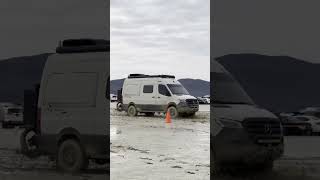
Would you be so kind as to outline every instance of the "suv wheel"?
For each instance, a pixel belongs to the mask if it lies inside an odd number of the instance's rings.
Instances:
[[[134,105],[130,105],[127,111],[127,112],[130,117],[133,117],[137,115],[137,110],[135,106]]]
[[[174,118],[178,117],[178,115],[179,115],[176,107],[172,106],[171,105],[168,109],[168,113],[169,112],[171,117]]]
[[[80,144],[76,140],[72,139],[68,139],[68,140],[63,141],[60,145],[58,149],[57,160],[57,167],[62,170],[68,172],[77,172],[81,170],[82,169],[86,168],[88,162],[88,158],[87,158],[83,149]]]

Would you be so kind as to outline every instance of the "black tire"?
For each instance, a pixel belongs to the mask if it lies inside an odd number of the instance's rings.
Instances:
[[[180,115],[179,114],[176,107],[174,106],[170,106],[167,111],[168,112],[170,113],[171,118],[176,118]]]
[[[136,107],[134,105],[130,105],[128,108],[127,112],[128,114],[128,116],[132,117],[137,116],[138,113]]]
[[[74,139],[67,139],[60,144],[58,148],[57,157],[57,168],[63,171],[72,173],[77,172],[78,172],[83,169],[87,168],[88,164],[88,159],[82,147],[79,142]]]
[[[35,141],[36,136],[37,136],[36,132],[32,129],[25,129],[20,136],[20,141],[21,153],[26,156],[30,158],[36,158],[40,156],[40,151],[39,153],[38,147]]]
[[[123,104],[120,102],[118,102],[116,106],[116,109],[119,111],[123,111]]]

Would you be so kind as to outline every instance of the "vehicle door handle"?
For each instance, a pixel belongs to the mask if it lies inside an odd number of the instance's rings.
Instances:
[[[158,98],[160,98],[159,96]]]
[[[155,96],[154,96],[151,98],[155,98]]]
[[[66,111],[62,111],[61,114],[67,114],[67,112]]]

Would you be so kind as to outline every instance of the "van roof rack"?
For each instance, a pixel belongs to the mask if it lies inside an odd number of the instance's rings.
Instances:
[[[67,53],[76,53],[95,52],[110,52],[110,42],[109,40],[99,39],[67,39],[59,42],[59,46],[56,49],[56,53],[62,54]]]
[[[130,79],[137,78],[166,78],[175,79],[175,76],[171,75],[153,75],[137,74],[131,74],[127,77]]]

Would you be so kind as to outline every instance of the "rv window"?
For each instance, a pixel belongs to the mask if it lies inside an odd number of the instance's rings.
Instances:
[[[127,96],[138,96],[139,94],[139,85],[135,84],[130,84],[126,86],[124,90],[124,95]]]
[[[60,73],[56,73],[49,75],[45,92],[45,102],[49,104],[53,104],[57,106],[72,106],[70,107],[79,106],[95,106],[97,87],[98,78],[98,74],[89,72],[87,73],[78,72],[80,73],[66,73],[68,74]]]
[[[158,86],[158,90],[159,94],[166,96],[171,96],[171,95],[166,86],[161,84]]]
[[[143,93],[153,93],[153,85],[145,85],[143,89]]]

